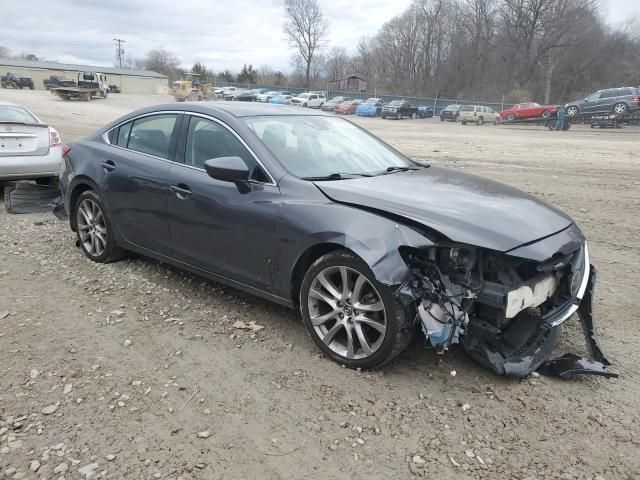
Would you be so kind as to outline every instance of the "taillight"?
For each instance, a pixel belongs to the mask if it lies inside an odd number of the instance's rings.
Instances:
[[[634,96],[633,98],[633,102],[640,103],[640,96]]]
[[[53,147],[62,145],[62,142],[59,133],[54,129],[50,127],[49,126],[50,136],[50,147]]]
[[[71,146],[64,144],[62,144],[62,157],[64,157],[70,152],[71,148]]]

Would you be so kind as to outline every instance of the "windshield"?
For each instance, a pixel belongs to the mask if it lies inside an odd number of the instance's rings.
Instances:
[[[445,110],[450,111],[455,111],[459,109],[461,107],[458,105],[450,105],[446,107]]]
[[[267,116],[245,118],[244,121],[287,171],[298,177],[324,177],[335,173],[359,175],[382,173],[389,167],[402,167],[415,168],[416,164],[355,125],[343,119],[323,116]]]
[[[298,98],[307,98],[312,94],[306,93],[302,93],[298,95]]]
[[[392,101],[387,105],[392,106],[401,106],[403,102],[399,100],[395,100],[393,101]]]
[[[37,119],[29,112],[23,108],[17,106],[7,105],[0,105],[0,122],[8,122],[31,123],[39,123]]]
[[[368,104],[374,104],[380,101],[376,98],[369,98],[363,103]]]

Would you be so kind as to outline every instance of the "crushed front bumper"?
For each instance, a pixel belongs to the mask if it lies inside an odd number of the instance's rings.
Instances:
[[[581,374],[589,374],[617,378],[617,374],[609,371],[610,362],[606,359],[597,340],[593,306],[596,278],[596,269],[590,264],[578,294],[575,300],[551,317],[534,322],[533,319],[523,319],[512,328],[513,332],[506,334],[513,336],[505,342],[516,344],[519,336],[530,338],[528,347],[505,355],[490,342],[484,341],[481,335],[475,335],[472,324],[461,342],[466,352],[480,364],[500,375],[523,377],[537,370],[541,373],[565,378]],[[566,354],[558,358],[549,360],[559,338],[561,324],[577,311],[591,357],[583,357],[573,354]]]

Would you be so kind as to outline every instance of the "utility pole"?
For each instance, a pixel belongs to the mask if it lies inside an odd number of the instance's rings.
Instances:
[[[124,50],[122,47],[122,43],[125,43],[126,41],[121,39],[115,38],[114,37],[113,41],[116,42],[116,57],[118,60],[119,64],[119,68],[122,68],[122,62],[124,55]]]

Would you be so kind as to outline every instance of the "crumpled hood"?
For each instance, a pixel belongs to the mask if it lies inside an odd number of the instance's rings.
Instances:
[[[393,173],[386,175],[345,180],[315,182],[316,186],[333,201],[382,211],[401,216],[435,230],[454,241],[504,252],[561,231],[573,223],[570,217],[542,201],[517,189],[477,176],[437,167],[431,167],[414,171]]]

